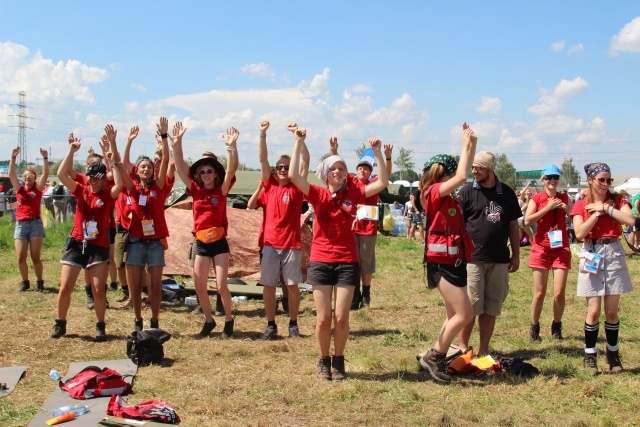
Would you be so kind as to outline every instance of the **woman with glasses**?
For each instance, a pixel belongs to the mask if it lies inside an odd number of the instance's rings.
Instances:
[[[238,130],[232,127],[222,136],[227,152],[227,172],[213,153],[207,152],[190,167],[185,163],[182,146],[182,137],[186,130],[179,121],[174,127],[171,140],[175,159],[176,171],[186,186],[187,192],[192,196],[194,223],[192,231],[196,239],[196,252],[193,270],[196,292],[205,318],[205,322],[199,335],[200,338],[208,337],[216,325],[211,313],[211,305],[207,290],[209,272],[213,263],[215,270],[217,291],[221,298],[225,313],[225,323],[222,334],[224,338],[233,336],[234,324],[231,295],[227,285],[230,250],[227,240],[228,223],[226,209],[227,196],[236,181],[235,174],[239,163],[236,145],[239,134]]]
[[[16,172],[16,160],[21,149],[16,146],[12,151],[9,167],[9,177],[16,195],[16,224],[14,234],[14,244],[20,273],[22,281],[19,287],[20,292],[30,289],[30,283],[28,274],[27,253],[28,248],[36,275],[36,290],[40,292],[44,290],[43,271],[43,264],[41,258],[41,251],[45,234],[44,226],[41,217],[41,200],[49,172],[48,151],[41,148],[40,152],[43,157],[43,173],[37,182],[37,175],[34,169],[30,168],[25,169],[22,176],[24,184],[22,186]]]
[[[568,235],[565,224],[566,217],[570,211],[568,195],[557,192],[561,172],[556,165],[551,164],[543,167],[541,180],[544,191],[534,194],[528,202],[524,220],[526,225],[537,224],[536,231],[533,239],[529,261],[529,267],[533,272],[534,293],[531,308],[531,325],[529,335],[530,342],[541,343],[539,322],[547,289],[549,273],[553,269],[554,296],[553,309],[553,321],[551,325],[551,334],[553,339],[562,341],[562,318],[565,307],[565,294],[568,271],[571,267],[571,255]]]
[[[585,333],[585,346],[584,367],[587,372],[594,374],[598,373],[596,344],[599,332],[599,322],[602,304],[604,306],[606,346],[606,356],[610,373],[618,373],[622,371],[618,342],[620,324],[618,314],[620,296],[633,290],[631,280],[626,263],[625,252],[620,239],[622,232],[621,224],[632,226],[635,222],[628,201],[609,189],[613,182],[609,166],[604,163],[591,163],[584,166],[588,183],[587,197],[576,202],[571,210],[576,236],[579,240],[584,240],[583,247],[580,257],[577,296],[586,297],[587,305],[587,314],[584,327]]]

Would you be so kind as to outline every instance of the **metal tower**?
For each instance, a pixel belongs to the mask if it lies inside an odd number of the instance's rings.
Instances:
[[[19,109],[18,118],[18,126],[19,130],[18,135],[18,145],[20,149],[18,165],[22,165],[26,164],[28,160],[27,155],[26,130],[26,121],[27,117],[26,112],[26,91],[19,91],[19,101],[18,105]]]

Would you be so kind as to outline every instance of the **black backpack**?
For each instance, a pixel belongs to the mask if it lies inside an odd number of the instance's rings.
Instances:
[[[59,184],[55,186],[52,193],[56,196],[64,196],[64,186],[61,184]]]
[[[164,358],[163,344],[171,338],[171,334],[161,329],[146,329],[142,331],[134,331],[127,339],[127,355],[137,366],[147,366],[151,364],[161,364]]]

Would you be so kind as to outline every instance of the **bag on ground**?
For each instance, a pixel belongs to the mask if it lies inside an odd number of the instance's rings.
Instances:
[[[134,331],[127,339],[127,355],[137,366],[147,366],[151,364],[158,364],[162,363],[164,356],[163,344],[172,337],[166,330],[159,329],[146,329],[142,331]]]
[[[65,382],[60,381],[59,385],[61,389],[67,391],[72,398],[82,400],[96,397],[116,395],[124,395],[129,394],[132,390],[130,384],[124,380],[123,376],[116,371],[106,367],[102,369],[96,366],[89,366],[80,371],[80,372]]]

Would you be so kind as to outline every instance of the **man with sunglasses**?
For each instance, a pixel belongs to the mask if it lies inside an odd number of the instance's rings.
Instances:
[[[509,290],[509,274],[518,270],[520,249],[518,218],[522,215],[514,190],[500,181],[494,172],[497,164],[495,156],[487,151],[482,151],[475,156],[472,167],[474,182],[466,184],[459,193],[467,230],[471,236],[475,247],[471,260],[467,265],[468,281],[467,291],[474,310],[474,315],[478,317],[480,343],[478,355],[489,355],[489,344],[495,325],[496,319],[501,313],[501,309]],[[460,346],[464,349],[469,348],[469,340],[475,323],[475,319],[460,332]],[[511,255],[506,241],[510,241]]]
[[[288,331],[291,338],[299,337],[299,330],[297,319],[300,302],[300,293],[297,285],[302,281],[301,266],[301,243],[300,218],[304,195],[291,181],[288,175],[291,158],[287,155],[281,155],[276,162],[275,175],[271,175],[266,140],[266,133],[270,123],[264,120],[259,127],[259,157],[261,168],[261,178],[264,189],[265,208],[264,225],[264,245],[262,251],[260,284],[264,286],[263,297],[268,325],[261,337],[264,341],[273,339],[279,334],[275,320],[276,310],[276,286],[282,278],[289,291],[288,301],[290,318]],[[303,146],[300,173],[306,180],[310,158],[306,145]],[[294,132],[298,126],[290,123],[288,130]]]

